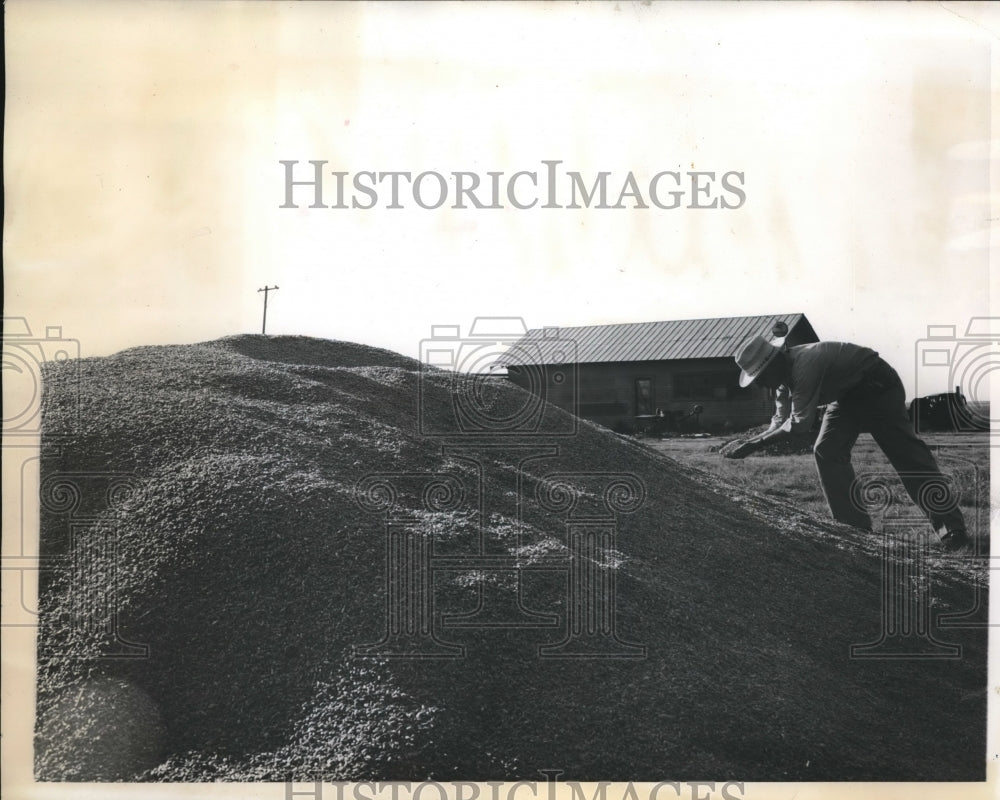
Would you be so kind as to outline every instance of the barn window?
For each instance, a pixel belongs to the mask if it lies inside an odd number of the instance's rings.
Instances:
[[[680,400],[727,400],[733,397],[737,388],[734,374],[730,371],[723,371],[719,371],[677,374],[674,379],[674,398]]]

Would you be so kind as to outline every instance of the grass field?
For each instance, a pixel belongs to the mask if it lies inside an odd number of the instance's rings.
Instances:
[[[642,439],[648,446],[685,464],[711,473],[748,491],[795,506],[821,519],[829,519],[829,511],[822,493],[812,454],[768,456],[756,454],[741,460],[726,459],[711,450],[726,440],[717,437],[707,438]],[[988,433],[958,434],[938,433],[922,436],[934,453],[943,472],[951,477],[960,494],[960,505],[972,535],[982,541],[988,540],[990,500],[990,450]],[[905,494],[887,459],[869,435],[863,433],[854,448],[853,461],[858,478],[877,473],[889,473],[895,486],[890,514],[916,516],[918,512]],[[930,533],[930,525],[917,525]],[[879,518],[874,518],[878,530]]]

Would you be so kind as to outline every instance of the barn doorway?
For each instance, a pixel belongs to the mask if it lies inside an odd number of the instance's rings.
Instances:
[[[639,378],[635,380],[635,416],[650,415],[654,413],[653,392],[653,383],[651,378]]]

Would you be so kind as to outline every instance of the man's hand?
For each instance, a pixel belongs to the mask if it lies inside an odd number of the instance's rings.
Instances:
[[[723,448],[720,452],[723,457],[733,459],[741,459],[756,451],[759,446],[759,442],[755,440],[744,440],[731,443]]]

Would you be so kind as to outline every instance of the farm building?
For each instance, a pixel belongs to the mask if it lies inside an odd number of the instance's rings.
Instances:
[[[780,321],[788,326],[788,346],[819,341],[804,313],[757,316],[650,322],[530,330],[511,347],[503,361],[509,380],[578,415],[621,432],[676,429],[739,430],[765,422],[774,414],[773,392],[755,385],[742,390],[738,384],[739,369],[733,357],[740,344],[756,333],[769,336],[773,325]]]

